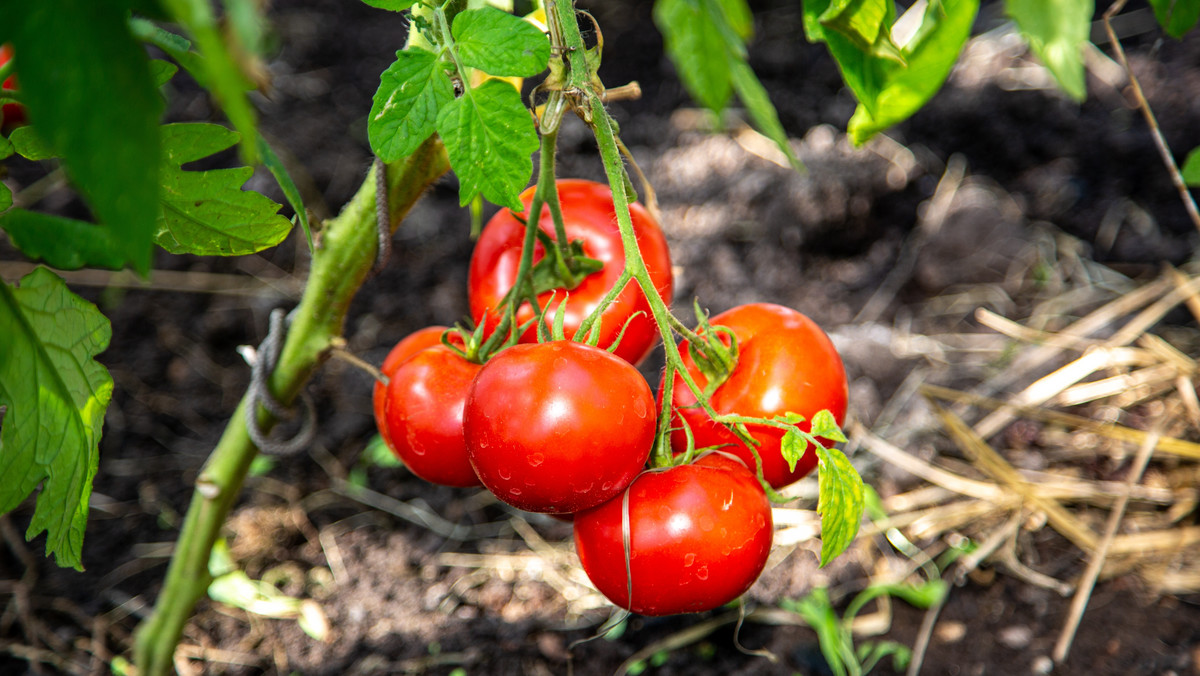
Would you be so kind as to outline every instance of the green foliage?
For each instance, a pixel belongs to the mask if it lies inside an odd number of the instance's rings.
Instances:
[[[1200,187],[1200,146],[1190,151],[1181,169],[1182,176],[1186,184],[1191,187]]]
[[[546,35],[535,26],[512,15],[490,7],[461,11],[449,21],[444,9],[433,10],[434,23],[443,30],[428,30],[422,34],[432,41],[427,50],[415,45],[397,53],[397,60],[383,72],[368,121],[368,135],[373,151],[385,161],[395,161],[409,155],[436,130],[444,143],[451,165],[460,180],[460,203],[466,205],[481,195],[495,204],[521,209],[518,195],[532,177],[532,153],[538,148],[539,140],[530,115],[516,89],[511,84],[492,78],[470,87],[472,70],[495,76],[526,77],[545,71],[551,50]],[[455,99],[455,80],[463,93]]]
[[[752,32],[751,16],[744,0],[657,0],[653,11],[654,21],[663,35],[667,53],[676,66],[681,80],[693,98],[719,116],[728,104],[734,92],[746,107],[751,119],[757,128],[774,141],[796,169],[802,168],[788,144],[786,134],[764,88],[748,65],[745,41]]]
[[[1089,38],[1091,19],[1095,9],[1093,0],[1006,0],[1006,8],[1034,52],[1052,73],[1064,91],[1078,101],[1082,101],[1086,96],[1083,59],[1083,49]]]
[[[363,0],[364,3],[370,6],[378,8],[397,12],[406,10],[416,4],[417,0]]]
[[[527,77],[537,75],[547,68],[550,50],[550,45],[542,31],[532,24],[508,13],[489,7],[460,12],[453,20],[452,33],[460,61],[465,66],[478,69],[495,76],[510,76]]]
[[[1179,39],[1195,26],[1200,17],[1200,0],[1149,0],[1158,22],[1171,37]]]
[[[47,532],[46,554],[53,554],[60,565],[82,569],[81,550],[93,477],[98,467],[98,448],[102,421],[112,394],[113,382],[106,369],[92,358],[107,348],[111,335],[110,325],[94,306],[71,293],[61,279],[42,267],[23,278],[16,289],[0,281],[0,335],[5,336],[5,349],[0,350],[0,403],[8,406],[0,431],[0,489],[0,514],[12,510],[41,483],[35,511],[25,537],[32,539],[43,531]]]
[[[518,195],[532,177],[532,154],[539,146],[539,139],[519,93],[511,84],[491,78],[478,87],[469,89],[460,97],[451,101],[442,108],[436,121],[436,129],[445,144],[450,163],[460,181],[460,203],[465,205],[477,194],[498,205],[519,211],[524,210]]]
[[[292,224],[277,212],[280,205],[259,193],[240,190],[254,171],[250,166],[194,172],[182,170],[181,165],[206,157],[237,142],[239,134],[218,125],[197,123],[167,125],[163,127],[164,149],[162,212],[155,241],[169,252],[205,255],[239,255],[252,253],[277,244],[288,234]]]
[[[835,448],[826,448],[818,444],[812,444],[819,457],[818,474],[818,511],[821,517],[822,530],[821,565],[825,565],[844,551],[851,543],[857,534],[865,505],[863,481],[842,451]]]
[[[903,39],[896,38],[895,4],[890,0],[864,0],[860,2],[812,0],[804,2],[804,27],[808,40],[826,44],[859,104],[848,125],[850,139],[859,146],[881,131],[908,118],[928,102],[942,86],[970,34],[971,27],[978,10],[978,0],[942,0],[928,3],[915,29]],[[877,21],[880,33],[887,31],[886,41],[877,34],[873,41],[868,40]]]
[[[54,158],[56,154],[37,134],[33,126],[23,126],[15,129],[10,133],[9,140],[16,153],[27,159],[36,161]]]
[[[89,0],[64,0],[52,3],[12,3],[6,8],[5,27],[0,30],[0,38],[11,40],[20,59],[22,97],[40,137],[65,161],[66,170],[104,229],[106,262],[121,261],[144,273],[149,269],[152,251],[151,236],[157,214],[160,141],[157,123],[163,105],[154,85],[147,55],[128,30],[125,7],[119,2],[93,2]],[[49,235],[66,238],[67,231]]]
[[[299,190],[284,164],[274,150],[260,134],[258,138],[258,149],[264,165],[272,174],[295,213],[295,217],[301,226],[305,235],[309,251],[313,253],[314,245],[308,214]]]
[[[372,148],[378,156],[386,162],[393,162],[409,155],[434,132],[438,111],[454,99],[454,88],[450,78],[446,75],[434,54],[414,46],[397,53],[397,60],[382,73],[380,86],[374,97],[368,120],[368,137]]]
[[[109,229],[88,222],[15,208],[0,215],[0,228],[6,232],[14,245],[30,258],[43,261],[57,269],[74,269],[87,266],[117,269],[124,266],[128,260],[114,247]]]
[[[851,627],[856,614],[870,601],[884,595],[895,596],[919,608],[927,608],[938,602],[946,593],[947,585],[942,579],[935,579],[922,584],[879,583],[869,586],[854,598],[842,618],[838,616],[824,588],[816,588],[802,600],[784,600],[780,605],[785,609],[800,615],[817,634],[821,651],[833,673],[839,676],[860,676],[869,672],[885,657],[891,656],[896,670],[903,670],[911,658],[911,651],[907,646],[891,641],[870,641],[855,647]]]

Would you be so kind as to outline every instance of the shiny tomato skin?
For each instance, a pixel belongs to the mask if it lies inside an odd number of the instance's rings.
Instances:
[[[848,398],[848,385],[841,358],[827,335],[808,317],[792,309],[768,303],[756,303],[737,307],[711,318],[711,325],[729,327],[738,338],[739,356],[737,364],[730,376],[712,395],[710,402],[717,414],[735,414],[769,419],[789,412],[800,414],[807,420],[799,426],[808,432],[810,418],[821,409],[829,409],[840,425],[844,420]],[[754,467],[754,454],[725,427],[712,421],[696,404],[696,399],[677,375],[672,394],[676,415],[686,419],[694,436],[695,447],[721,446],[743,458],[749,467]],[[809,448],[801,457],[794,470],[790,470],[779,449],[784,431],[763,425],[747,425],[750,435],[761,443],[756,449],[762,460],[764,477],[773,488],[782,488],[804,477],[816,467],[818,455]],[[685,346],[680,346],[684,364],[702,388],[708,382],[696,366]],[[674,430],[671,439],[676,454],[686,450],[686,436],[682,430]],[[672,426],[681,425],[677,416]]]
[[[624,270],[625,258],[610,190],[607,184],[566,178],[556,182],[568,239],[583,240],[584,255],[604,262],[604,269],[585,278],[579,286],[567,292],[558,288],[553,295],[553,308],[567,297],[564,325],[567,338],[571,338],[584,319],[593,311]],[[471,315],[479,323],[487,312],[490,327],[497,323],[496,309],[515,281],[520,259],[525,228],[506,208],[495,214],[485,226],[473,253],[469,269],[468,294]],[[644,359],[659,338],[647,299],[632,280],[602,315],[599,347],[606,348],[612,344],[630,317],[641,311],[631,322],[615,353],[635,365]],[[640,250],[655,287],[666,303],[670,303],[673,293],[673,276],[667,242],[658,224],[646,209],[637,203],[630,203],[630,214]],[[549,208],[545,207],[539,220],[540,228],[554,238],[554,227]],[[533,317],[533,310],[527,302],[518,309],[517,320],[523,323]],[[536,331],[531,327],[521,338],[521,342],[536,343]],[[531,203],[534,191],[532,187],[522,193],[521,198],[526,207]],[[548,291],[539,295],[539,303],[544,307],[551,302],[552,292]],[[538,242],[534,255],[535,262],[544,258],[544,248]]]
[[[618,495],[644,467],[654,439],[656,413],[653,396],[644,378],[631,364],[603,350],[567,340],[538,344],[519,344],[497,353],[482,367],[471,387],[464,414],[464,428],[469,457],[481,482],[503,502],[528,511],[564,515],[593,507]]]
[[[596,588],[617,605],[645,616],[700,612],[718,607],[744,594],[762,572],[774,538],[771,505],[756,477],[740,461],[718,452],[701,457],[692,464],[644,472],[628,489],[630,567],[633,583],[630,603],[623,532],[624,496],[574,516],[574,537],[581,564]]]
[[[415,475],[432,483],[459,487],[476,486],[480,483],[468,459],[463,432],[463,409],[469,387],[480,367],[446,347],[439,344],[420,351],[401,362],[392,373],[386,391],[383,415],[387,431],[385,437],[391,450]]]
[[[390,379],[402,362],[425,349],[441,344],[441,336],[448,328],[443,326],[429,326],[408,335],[396,344],[385,358],[380,370],[386,378]],[[387,386],[382,382],[376,382],[373,391],[373,411],[378,431],[387,445],[391,447],[390,435],[384,412]]]
[[[0,114],[3,119],[3,124],[5,128],[22,124],[26,121],[24,108],[21,104],[13,103],[6,103],[1,107]],[[0,45],[0,66],[6,63],[12,58],[13,50],[9,44]],[[0,88],[7,89],[17,89],[17,80],[15,75],[4,80]]]

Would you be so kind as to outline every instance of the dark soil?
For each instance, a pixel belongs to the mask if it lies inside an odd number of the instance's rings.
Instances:
[[[1085,254],[1135,277],[1190,258],[1197,238],[1144,125],[1122,90],[1091,76],[1088,100],[1080,105],[1047,88],[1013,90],[1013,68],[1032,65],[1019,52],[974,53],[929,106],[865,153],[850,150],[841,134],[854,106],[825,50],[801,39],[799,2],[756,3],[758,37],[750,54],[809,170],[801,177],[750,152],[731,135],[709,135],[675,78],[644,3],[588,3],[605,32],[605,82],[641,81],[643,99],[613,105],[625,140],[656,186],[678,271],[676,295],[684,317],[693,296],[714,312],[748,301],[777,301],[807,313],[832,332],[846,355],[855,418],[869,423],[906,375],[907,366],[857,342],[866,324],[858,314],[886,278],[952,154],[964,158],[972,188],[892,301],[869,317],[886,325],[959,285],[999,282],[1040,220],[1083,241]],[[363,674],[367,673],[610,674],[636,651],[712,617],[634,618],[621,637],[570,645],[595,633],[607,611],[580,611],[545,579],[494,564],[530,550],[509,528],[498,534],[486,524],[507,523],[515,515],[470,492],[429,486],[400,469],[368,468],[369,488],[457,523],[481,525],[487,537],[458,539],[372,509],[334,490],[373,436],[369,378],[342,363],[329,362],[309,389],[319,405],[320,433],[312,453],[281,460],[270,471],[249,481],[230,528],[235,555],[251,576],[283,575],[285,591],[319,599],[333,626],[328,643],[311,640],[290,621],[265,620],[203,600],[183,642],[223,651],[189,664],[198,673]],[[32,501],[7,518],[0,561],[0,672],[105,672],[114,654],[128,656],[130,631],[154,601],[199,468],[247,385],[248,370],[235,348],[261,340],[270,309],[295,302],[288,289],[261,283],[303,274],[306,254],[301,238],[240,261],[159,255],[158,269],[224,275],[245,281],[243,293],[183,293],[151,288],[77,287],[113,320],[113,344],[103,357],[117,384],[102,443],[82,573],[59,569],[41,556],[41,539],[21,547]],[[305,169],[299,181],[318,212],[333,213],[356,190],[370,161],[364,122],[378,78],[406,31],[400,18],[346,0],[277,0],[270,9],[280,46],[270,61],[274,91],[259,100],[265,133]],[[352,351],[377,365],[395,341],[419,327],[451,323],[464,315],[469,216],[457,206],[457,185],[448,177],[433,188],[396,235],[394,258],[359,294],[345,330]],[[1025,674],[1050,653],[1070,601],[989,569],[950,594],[922,674]],[[1128,577],[1098,586],[1062,674],[1200,674],[1200,596],[1156,596]],[[736,638],[730,623],[686,646],[665,651],[654,674],[829,674],[811,629],[749,622]],[[1153,33],[1128,36],[1126,45],[1176,156],[1199,144],[1200,37],[1162,42]],[[869,575],[849,556],[820,574],[812,548],[801,546],[778,561],[748,596],[759,608],[806,595],[818,579],[845,593]],[[601,179],[600,163],[583,126],[567,126],[560,142],[560,174]],[[1067,580],[1083,569],[1078,552],[1047,531],[1030,544],[1047,570]],[[181,76],[169,106],[176,119],[203,119],[216,113]],[[924,614],[899,602],[888,638],[912,644]],[[551,545],[570,541],[570,527],[546,518],[529,522]],[[487,555],[493,563],[478,568],[447,565],[447,554]],[[992,30],[1002,18],[997,5],[986,6],[976,32]],[[248,185],[281,199],[264,173]],[[750,649],[767,648],[779,661],[742,654],[736,643]],[[70,203],[52,195],[43,208],[71,209]],[[881,471],[861,458],[868,482]],[[14,168],[15,181],[40,169]],[[654,356],[644,370],[656,382]]]

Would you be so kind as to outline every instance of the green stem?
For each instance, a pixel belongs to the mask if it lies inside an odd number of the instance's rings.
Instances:
[[[226,518],[238,496],[251,463],[258,451],[247,435],[244,412],[248,402],[244,397],[197,479],[192,500],[153,613],[138,627],[134,657],[141,676],[157,676],[172,672],[174,653],[185,624],[211,581],[208,571],[209,556]],[[374,266],[378,238],[375,221],[374,172],[369,173],[358,192],[337,218],[326,223],[315,252],[303,297],[294,314],[277,367],[270,378],[269,389],[285,405],[294,400],[342,332],[350,302]],[[431,138],[409,157],[387,166],[391,227],[393,231],[425,189],[448,170],[448,162],[440,141]],[[265,429],[276,421],[262,409],[258,416]]]

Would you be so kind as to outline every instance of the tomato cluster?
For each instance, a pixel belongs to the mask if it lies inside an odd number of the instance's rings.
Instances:
[[[781,488],[815,469],[817,454],[809,450],[791,468],[780,447],[784,431],[777,421],[829,410],[840,425],[846,409],[847,387],[841,361],[827,336],[808,317],[787,308],[766,304],[745,305],[704,321],[679,347],[683,368],[709,404],[704,407],[677,371],[668,416],[661,415],[663,383],[657,400],[636,366],[660,338],[650,305],[637,283],[631,281],[604,309],[599,307],[624,270],[625,256],[608,185],[567,179],[557,183],[564,231],[577,254],[602,264],[571,287],[541,288],[514,296],[528,216],[501,210],[484,228],[470,265],[469,304],[477,329],[472,333],[432,326],[408,336],[391,350],[381,369],[386,381],[375,385],[374,413],[382,439],[416,476],[448,486],[484,486],[500,500],[520,509],[571,518],[580,562],[595,586],[618,606],[647,615],[697,612],[718,607],[744,593],[763,571],[772,541],[772,511],[765,486]],[[634,203],[630,210],[639,251],[663,304],[672,300],[671,262],[664,236],[649,211]],[[548,207],[537,221],[543,233],[534,251],[533,263],[553,253],[556,231]],[[567,340],[597,311],[601,319],[585,343]],[[761,419],[732,433],[727,416]],[[658,434],[659,419],[670,420],[671,430]],[[662,445],[651,468],[646,468],[657,443]],[[522,195],[528,212],[533,189]],[[520,307],[508,309],[511,298],[520,299]],[[539,318],[530,298],[547,316]]]
[[[25,123],[25,111],[23,105],[16,103],[5,103],[0,108],[0,123],[6,128]],[[12,46],[3,43],[0,47],[0,67],[12,60],[13,53]],[[0,84],[0,89],[13,90],[17,89],[17,76],[10,76]]]

